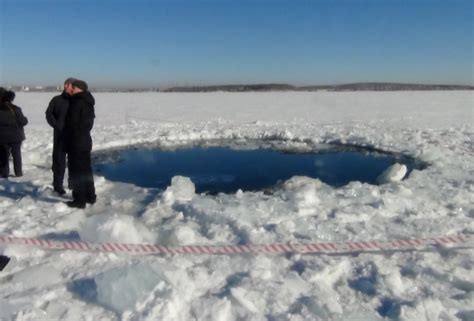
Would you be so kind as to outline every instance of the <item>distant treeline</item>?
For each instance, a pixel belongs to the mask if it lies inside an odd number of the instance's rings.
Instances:
[[[474,86],[458,85],[437,85],[415,84],[391,83],[353,83],[349,84],[312,86],[295,86],[287,84],[259,84],[243,85],[245,84],[229,85],[201,86],[182,86],[163,89],[160,91],[167,92],[213,92],[217,91],[234,92],[243,92],[256,91],[260,92],[271,91],[391,91],[424,90],[474,90]]]

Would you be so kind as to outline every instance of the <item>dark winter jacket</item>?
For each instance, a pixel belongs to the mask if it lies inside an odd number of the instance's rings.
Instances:
[[[92,140],[90,132],[92,129],[95,116],[94,108],[95,100],[93,96],[87,90],[76,94],[70,97],[70,105],[65,120],[64,131],[63,129],[64,137],[64,150],[68,152],[77,151],[92,151]]]
[[[49,125],[54,128],[54,138],[56,142],[61,136],[64,128],[65,120],[69,106],[70,100],[70,96],[65,91],[60,95],[56,96],[51,100],[45,113],[46,115],[46,119]]]
[[[4,102],[0,104],[0,144],[4,144],[17,143],[23,141],[25,138],[23,127],[28,123],[28,119],[23,115],[21,108],[13,104]]]

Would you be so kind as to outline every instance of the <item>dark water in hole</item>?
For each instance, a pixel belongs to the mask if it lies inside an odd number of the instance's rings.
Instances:
[[[170,185],[172,177],[178,175],[189,177],[194,183],[198,193],[207,192],[214,194],[220,192],[231,193],[241,189],[245,191],[252,191],[270,188],[280,181],[284,181],[296,175],[317,178],[326,183],[336,187],[342,186],[352,181],[358,181],[372,184],[376,184],[376,178],[386,169],[395,163],[405,163],[410,171],[416,166],[401,160],[397,156],[353,151],[339,151],[319,153],[285,153],[269,149],[241,150],[221,147],[195,148],[179,149],[172,151],[164,151],[156,149],[131,149],[120,151],[118,161],[107,163],[100,163],[95,166],[95,172],[109,180],[131,183],[144,187],[155,187],[163,189]]]

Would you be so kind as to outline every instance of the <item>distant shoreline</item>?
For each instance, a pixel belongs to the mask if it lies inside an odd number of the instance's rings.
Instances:
[[[285,84],[263,84],[247,85],[243,84],[235,85],[196,86],[185,86],[173,87],[162,90],[164,92],[213,92],[217,91],[234,92],[254,92],[277,91],[354,91],[400,91],[431,90],[474,90],[474,86],[460,85],[445,85],[441,84],[437,85],[415,84],[391,83],[377,83],[355,83],[336,85],[304,86],[296,86]]]
[[[375,82],[366,82],[362,83],[353,83],[334,85],[296,86],[288,84],[244,84],[222,85],[198,86],[178,86],[166,88],[141,88],[137,89],[117,88],[90,88],[94,92],[120,92],[124,93],[131,92],[151,92],[174,93],[196,93],[219,92],[317,92],[321,91],[332,92],[383,91],[441,91],[464,90],[474,90],[474,86],[464,85],[424,84],[394,83]],[[40,86],[31,88],[24,86],[3,86],[13,91],[24,92],[57,92],[61,90],[61,86]]]

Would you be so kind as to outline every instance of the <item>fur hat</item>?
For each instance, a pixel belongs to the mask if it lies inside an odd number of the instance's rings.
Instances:
[[[86,82],[81,80],[77,80],[72,83],[73,88],[74,87],[76,87],[82,90],[82,91],[86,91],[88,90],[88,86]]]

